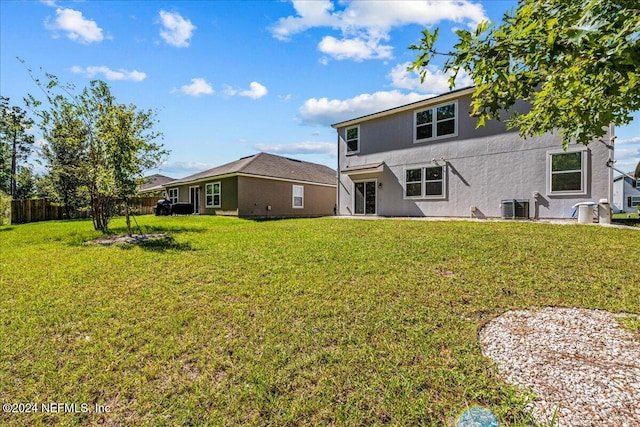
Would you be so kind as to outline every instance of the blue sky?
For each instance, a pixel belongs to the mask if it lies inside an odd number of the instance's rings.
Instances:
[[[506,11],[515,7],[516,1],[329,1],[30,1],[4,0],[0,2],[0,93],[19,106],[27,92],[38,96],[38,90],[18,56],[36,71],[40,68],[82,89],[93,79],[106,80],[119,102],[136,104],[140,108],[158,110],[158,128],[164,135],[163,143],[172,153],[158,172],[177,178],[263,151],[336,167],[336,134],[330,124],[415,101],[449,90],[437,60],[425,84],[420,84],[417,75],[404,71],[416,55],[406,48],[419,40],[421,28],[440,26],[442,51],[452,45],[454,28],[471,27],[484,18],[498,22]],[[631,171],[640,159],[640,115],[636,113],[634,123],[617,129],[616,167]],[[470,80],[462,75],[458,87],[468,86]]]

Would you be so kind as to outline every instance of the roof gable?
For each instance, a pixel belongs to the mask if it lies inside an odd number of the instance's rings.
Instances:
[[[174,178],[159,174],[154,174],[143,178],[143,183],[139,187],[139,191],[142,191],[152,189],[156,187],[161,187],[162,185],[175,180]]]
[[[375,119],[406,111],[414,110],[441,102],[460,98],[467,95],[472,94],[475,90],[474,86],[453,90],[449,92],[428,98],[423,100],[374,113],[330,125],[335,129],[347,126],[357,125],[356,124]]]
[[[234,174],[253,175],[258,177],[275,178],[289,180],[302,181],[332,185],[336,185],[336,171],[326,166],[261,152],[251,156],[244,157],[235,161],[198,173],[173,181],[169,185],[173,186],[193,182],[205,180],[221,176]]]

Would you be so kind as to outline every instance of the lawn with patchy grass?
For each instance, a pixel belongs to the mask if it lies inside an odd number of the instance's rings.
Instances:
[[[137,219],[146,233],[170,233],[173,240],[107,247],[82,244],[98,236],[89,221],[48,222],[0,228],[0,403],[37,403],[39,413],[0,413],[0,425],[155,425],[159,426],[250,425],[453,425],[458,414],[469,405],[490,407],[504,427],[529,425],[522,408],[526,397],[497,379],[494,365],[482,356],[476,333],[491,318],[509,309],[550,306],[581,307],[640,313],[640,271],[634,261],[640,251],[639,231],[593,226],[570,226],[516,222],[436,222],[389,220],[371,221],[324,219],[257,222],[221,217],[143,217]],[[77,404],[77,412],[42,413],[42,403]],[[94,404],[109,406],[109,412],[96,413]],[[123,233],[124,222],[115,220],[115,231]]]

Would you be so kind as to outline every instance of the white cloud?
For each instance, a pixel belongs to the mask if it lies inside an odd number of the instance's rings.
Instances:
[[[246,90],[240,92],[238,95],[248,97],[254,99],[258,99],[264,97],[268,92],[266,87],[261,84],[254,81],[250,83],[250,89]]]
[[[228,96],[235,96],[235,95],[257,99],[264,97],[268,92],[267,88],[263,85],[254,81],[249,84],[249,89],[243,90],[237,89],[227,85],[224,86],[223,93]]]
[[[161,22],[164,28],[160,32],[161,37],[170,45],[177,47],[188,47],[194,31],[197,27],[192,24],[190,20],[183,18],[180,14],[173,12],[167,12],[163,10],[159,11]]]
[[[85,68],[74,66],[70,69],[73,73],[82,74],[89,78],[92,78],[99,74],[102,74],[106,80],[125,80],[137,82],[143,81],[147,77],[146,73],[135,70],[129,71],[124,69],[112,70],[106,66],[89,66]]]
[[[69,39],[85,44],[102,41],[104,37],[102,33],[103,30],[94,21],[84,18],[81,12],[72,9],[64,8],[57,8],[55,21],[51,23],[49,17],[44,21],[45,28],[54,31],[62,31],[66,32]]]
[[[336,157],[337,147],[335,142],[306,141],[304,142],[285,144],[261,144],[263,143],[254,144],[253,147],[257,150],[278,154],[292,155],[305,154],[327,154]]]
[[[405,94],[398,91],[382,91],[371,94],[362,94],[350,99],[342,100],[323,98],[318,99],[312,98],[305,101],[299,112],[300,117],[305,124],[326,126],[339,122],[385,110],[425,99],[429,97],[423,94],[413,93]]]
[[[190,85],[182,85],[180,91],[184,94],[197,97],[197,96],[204,95],[213,94],[214,90],[210,84],[206,80],[202,78],[193,78]]]
[[[345,6],[340,10],[336,10],[336,4],[329,0],[316,1],[292,0],[297,15],[282,18],[270,29],[274,37],[282,41],[290,40],[292,36],[312,28],[324,27],[340,31],[342,35],[341,41],[332,36],[324,36],[318,46],[320,51],[337,59],[353,59],[359,61],[366,59],[386,59],[392,57],[392,47],[380,43],[389,40],[390,31],[394,28],[414,24],[431,27],[444,19],[456,23],[466,23],[469,27],[473,27],[483,20],[487,19],[482,5],[468,0],[452,1],[433,0],[429,1],[399,0],[355,1],[339,2]]]
[[[348,59],[352,59],[356,61],[361,61],[365,59],[378,59],[391,58],[393,47],[386,45],[381,45],[379,40],[372,38],[365,39],[361,38],[344,39],[339,40],[331,36],[325,36],[318,45],[320,51],[338,60]]]
[[[339,17],[331,13],[335,7],[330,0],[304,1],[292,0],[293,5],[299,17],[290,16],[278,19],[278,24],[271,29],[274,37],[284,41],[289,40],[291,36],[297,33],[302,32],[312,27],[321,26],[337,26],[339,23]]]
[[[449,79],[452,74],[451,72],[445,74],[437,67],[430,64],[427,68],[424,83],[421,83],[419,73],[412,71],[407,71],[408,66],[410,66],[410,61],[397,65],[392,69],[388,76],[391,81],[392,86],[397,88],[423,92],[424,93],[432,93],[439,94],[449,91]],[[458,75],[455,82],[455,88],[461,88],[468,87],[473,85],[472,79],[466,72],[462,71]]]
[[[629,138],[616,140],[615,143],[616,145],[625,144],[631,144],[640,143],[640,136],[636,136],[638,137],[633,137]],[[616,152],[618,151],[617,149]]]

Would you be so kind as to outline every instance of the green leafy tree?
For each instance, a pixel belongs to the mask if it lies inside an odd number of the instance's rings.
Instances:
[[[36,113],[40,119],[40,126],[49,144],[49,164],[57,166],[49,171],[58,175],[53,181],[57,183],[59,192],[64,195],[63,182],[69,186],[69,194],[85,187],[89,198],[92,219],[96,230],[108,232],[108,222],[116,214],[116,203],[124,202],[128,213],[128,198],[137,191],[128,182],[141,179],[145,170],[156,166],[168,153],[158,144],[151,141],[161,135],[151,129],[155,124],[153,112],[137,111],[135,106],[118,105],[107,84],[99,80],[93,81],[77,95],[72,85],[62,85],[54,74],[45,74],[45,81],[35,77],[29,68],[29,73],[46,96],[47,106],[32,95],[27,96],[27,103]],[[83,180],[77,183],[70,181],[70,174]]]
[[[132,235],[130,219],[129,198],[135,194],[146,170],[156,166],[160,163],[167,153],[160,145],[152,142],[162,135],[153,130],[155,114],[151,110],[141,111],[134,105],[113,104],[101,106],[100,118],[98,122],[98,137],[103,143],[109,166],[110,177],[113,181],[114,196],[124,202],[127,230],[128,236]]]
[[[47,171],[40,183],[40,192],[52,199],[64,205],[67,218],[72,218],[78,209],[89,205],[89,200],[87,187],[88,183],[86,172],[88,168],[88,163],[86,149],[87,145],[85,127],[78,115],[77,109],[73,104],[60,100],[59,108],[48,112],[51,125],[44,128],[44,139],[48,142],[42,148],[42,154]]]
[[[507,123],[508,127],[518,129],[523,138],[554,131],[561,132],[564,148],[571,142],[586,144],[605,135],[608,124],[624,125],[632,120],[631,114],[640,108],[640,8],[638,0],[520,0],[516,10],[505,15],[501,24],[496,26],[481,22],[474,31],[457,30],[458,40],[452,52],[439,52],[435,49],[439,30],[423,30],[420,43],[409,48],[418,52],[417,59],[409,69],[419,71],[423,80],[426,75],[426,67],[435,56],[445,55],[444,72],[452,71],[450,82],[452,88],[456,75],[464,70],[470,74],[475,85],[471,114],[478,118],[477,126],[483,126],[486,119],[500,119],[501,112],[508,110],[519,100],[529,101],[532,110],[522,114],[514,113]]]
[[[9,174],[9,184],[8,188],[3,186],[2,189],[9,193],[13,198],[16,198],[16,179],[20,162],[26,160],[32,149],[35,139],[33,135],[27,132],[33,127],[34,121],[27,117],[27,112],[18,106],[9,106],[9,98],[0,96],[0,147],[0,168],[4,169],[0,174],[0,184],[7,185],[3,182]]]
[[[28,166],[19,166],[15,178],[15,191],[13,199],[20,200],[35,198],[37,195],[37,189],[36,185],[37,177],[33,174],[33,170]]]

